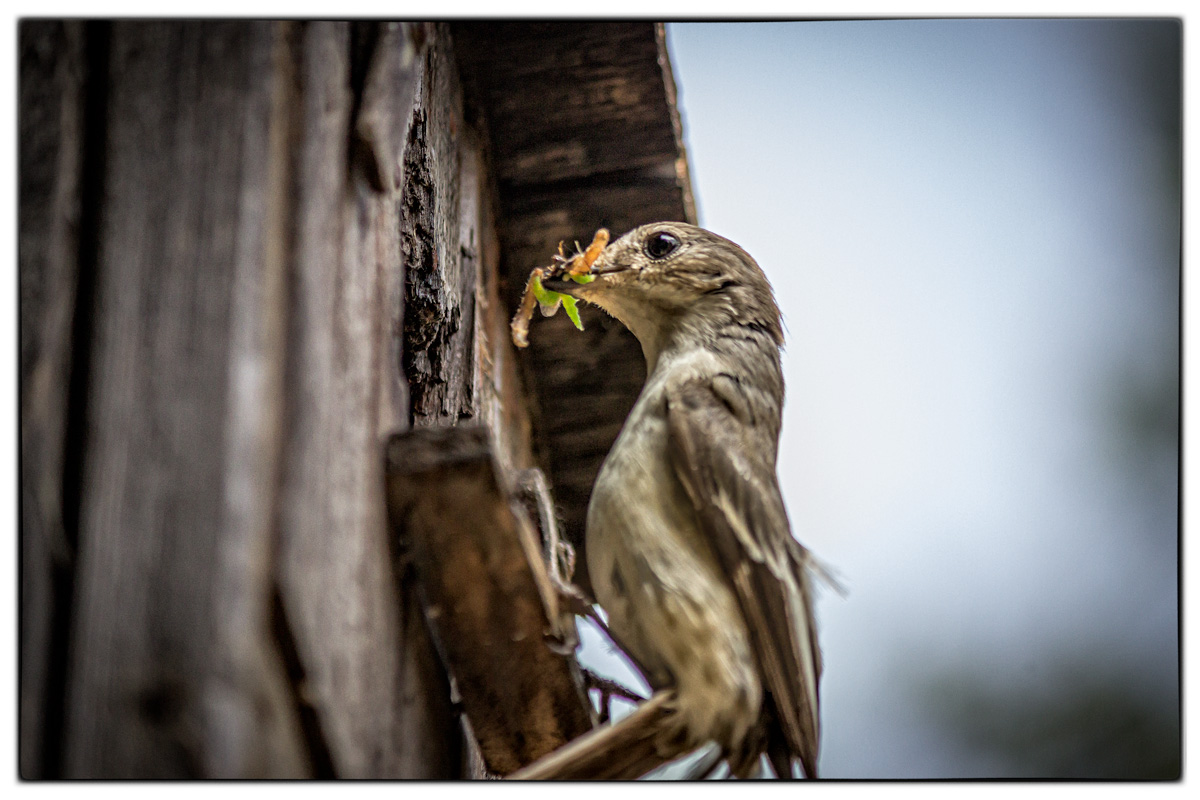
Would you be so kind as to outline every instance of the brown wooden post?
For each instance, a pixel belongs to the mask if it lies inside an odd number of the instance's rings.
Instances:
[[[394,573],[383,493],[383,438],[409,417],[399,356],[404,278],[400,230],[403,150],[427,67],[448,37],[426,26],[331,23],[22,23],[21,201],[23,473],[22,774],[27,777],[250,777],[254,776],[451,777],[461,774],[461,731],[420,609]]]
[[[569,649],[570,615],[560,611],[520,486],[537,485],[540,511],[554,507],[543,482],[521,483],[536,466],[550,474],[571,534],[576,535],[593,473],[640,381],[640,354],[624,333],[594,316],[556,360],[554,322],[536,332],[532,352],[518,357],[507,337],[513,292],[564,236],[691,213],[661,27],[646,23],[571,26],[279,21],[23,21],[20,26],[21,553],[20,770],[23,778],[478,777],[512,771],[591,727],[594,720]],[[490,598],[477,616],[461,612],[458,575],[473,575],[472,596]],[[434,510],[468,492],[475,504],[443,530]],[[474,455],[455,461],[428,449],[465,441]],[[468,630],[481,647],[437,637]],[[457,572],[456,554],[479,559]],[[511,659],[492,672],[486,655]]]
[[[58,738],[63,707],[61,697],[73,558],[73,498],[65,495],[66,473],[78,454],[68,434],[72,366],[79,366],[73,355],[76,300],[80,278],[85,99],[87,57],[83,24],[44,21],[22,23],[20,40],[19,257],[20,285],[21,479],[20,738],[19,772],[25,777],[38,777],[58,771],[58,750],[46,741]]]

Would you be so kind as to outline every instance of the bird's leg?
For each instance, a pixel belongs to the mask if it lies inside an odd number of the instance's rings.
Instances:
[[[551,580],[563,604],[564,608],[574,614],[585,618],[592,622],[629,660],[645,679],[649,677],[649,672],[611,630],[598,612],[594,601],[590,598],[576,585],[561,581],[552,572]]]
[[[572,594],[565,597],[567,607],[575,613],[588,619],[619,649],[647,682],[651,673],[638,659],[633,653],[612,631],[601,617],[594,604],[575,585],[569,585],[564,588]]]
[[[516,496],[522,503],[531,517],[535,517],[543,545],[543,555],[551,588],[557,596],[564,601],[560,609],[576,615],[575,605],[583,600],[583,594],[570,583],[575,567],[575,555],[573,547],[559,537],[557,522],[547,480],[540,469],[531,468],[517,472],[515,479]],[[547,643],[553,651],[561,655],[573,654],[579,643],[574,624],[560,625],[547,634]]]
[[[559,536],[556,519],[550,499],[549,485],[540,469],[532,468],[517,473],[516,480],[518,491],[525,501],[533,504],[536,510],[543,542],[544,552],[550,583],[562,602],[562,607],[571,613],[591,620],[626,656],[645,679],[650,674],[631,652],[612,632],[596,610],[595,601],[585,595],[581,589],[571,582],[576,564],[575,549]],[[559,642],[558,649],[567,652],[573,651],[578,642]],[[599,231],[593,246],[601,239]],[[602,240],[607,243],[607,230]]]
[[[559,534],[548,482],[540,469],[531,468],[517,472],[515,476],[515,486],[517,494],[532,516],[535,511],[544,550],[544,557],[550,577],[556,584],[568,582],[572,577],[574,569],[574,552],[572,547],[560,538]]]

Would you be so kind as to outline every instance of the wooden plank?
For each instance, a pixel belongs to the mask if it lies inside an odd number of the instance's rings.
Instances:
[[[381,383],[381,365],[391,351],[398,275],[401,194],[377,190],[367,175],[346,173],[354,101],[350,89],[350,26],[342,23],[310,23],[300,27],[297,45],[300,126],[293,165],[295,238],[290,313],[283,485],[280,509],[279,576],[282,600],[305,672],[305,692],[328,750],[333,773],[341,777],[449,778],[461,774],[461,733],[418,606],[395,574],[387,533],[381,442],[395,401]],[[372,113],[411,115],[401,82],[394,103],[379,101]],[[423,59],[413,59],[413,69],[424,69]]]
[[[103,181],[81,513],[73,654],[68,692],[65,775],[75,777],[300,776],[309,770],[284,669],[272,647],[270,560],[278,442],[271,410],[280,406],[282,282],[280,183],[287,82],[278,71],[280,26],[263,23],[128,23],[112,26],[108,89],[105,171],[88,179]]]
[[[290,776],[315,774],[319,756],[312,741],[304,741],[302,712],[294,681],[285,676],[287,654],[280,652],[278,602],[273,578],[282,435],[286,341],[290,214],[289,180],[290,140],[294,133],[294,61],[289,24],[258,32],[269,39],[269,63],[260,56],[251,65],[244,96],[260,115],[264,99],[270,103],[266,130],[248,125],[242,136],[247,170],[244,183],[253,190],[244,193],[231,290],[226,412],[227,447],[223,472],[223,534],[213,580],[213,636],[215,672],[207,688],[207,728],[205,732],[205,774],[217,777]],[[264,87],[260,81],[261,73],[271,77]]]
[[[421,442],[426,435],[444,443],[456,430],[441,427],[467,417],[486,421],[487,450],[504,476],[531,465],[528,418],[508,331],[508,312],[498,293],[499,248],[494,226],[493,193],[475,130],[463,120],[456,100],[431,107],[413,129],[405,156],[408,166],[404,223],[407,277],[406,372],[414,391],[413,420],[421,429],[407,435]],[[477,778],[483,765],[493,774],[504,774],[563,743],[573,730],[587,730],[590,707],[573,682],[569,660],[551,654],[540,642],[519,652],[484,661],[461,663],[462,652],[479,652],[479,630],[468,627],[445,628],[440,613],[434,625],[444,629],[442,654],[453,664],[468,721],[468,750]],[[459,550],[451,539],[440,538],[425,549],[423,592],[442,596],[429,564],[461,562]],[[535,532],[522,528],[527,547],[507,551],[511,570],[545,570]],[[530,596],[515,598],[501,590],[491,599],[493,612],[510,620],[514,609],[531,611]],[[439,181],[434,154],[457,148],[457,176],[445,164]],[[493,576],[483,573],[453,581],[456,586],[485,590]],[[490,510],[511,514],[505,502],[495,506],[498,491],[488,462]],[[545,676],[547,657],[553,665],[552,680],[530,687],[530,676]],[[450,66],[434,50],[430,69],[447,74]],[[507,691],[505,702],[496,703],[488,691]],[[438,80],[431,76],[432,97],[440,96]],[[525,586],[537,600],[537,583]],[[455,202],[457,217],[445,212]],[[414,464],[406,449],[403,463]],[[543,615],[538,630],[548,626]],[[456,224],[458,237],[449,237]]]
[[[541,555],[542,546],[524,511],[511,501],[512,486],[504,486],[492,452],[488,430],[472,427],[417,429],[393,438],[388,447],[389,512],[396,535],[402,539],[418,574],[428,614],[436,630],[488,770],[503,776],[547,754],[591,729],[593,722],[573,657],[552,651],[551,643],[574,635],[570,615],[562,616]]]
[[[381,345],[377,349],[376,368],[379,391],[378,430],[389,432],[410,427],[409,387],[400,366],[403,358],[405,273],[401,238],[395,234],[405,180],[404,164],[415,105],[419,99],[424,71],[424,43],[430,33],[423,23],[386,23],[375,27],[382,29],[369,56],[359,109],[354,122],[355,144],[370,151],[366,163],[367,181],[385,196],[374,202],[380,207],[369,229],[372,254],[364,242],[361,254],[377,266],[379,312],[374,337]]]
[[[74,543],[65,530],[63,488],[67,449],[67,423],[79,262],[79,223],[81,215],[81,175],[85,128],[85,36],[83,24],[24,20],[19,27],[20,66],[19,231],[21,425],[21,536],[20,717],[19,770],[24,779],[41,778],[54,771],[58,757],[65,641]]]
[[[416,98],[422,72],[414,62],[420,54],[417,40],[426,36],[424,24],[389,22],[377,25],[364,24],[363,29],[370,34],[371,45],[362,45],[371,52],[364,54],[367,61],[359,107],[353,122],[356,139],[365,148],[367,179],[376,190],[390,194],[400,190],[404,182],[403,159],[411,121],[410,110]]]
[[[464,137],[470,145],[461,151],[463,199],[460,213],[461,247],[472,254],[477,266],[475,293],[475,373],[476,419],[491,433],[493,451],[502,471],[507,474],[532,467],[534,463],[531,447],[530,398],[521,379],[519,362],[510,338],[510,315],[508,305],[501,297],[501,250],[496,226],[495,185],[483,162],[481,134],[469,126]]]
[[[470,107],[485,120],[499,183],[499,234],[503,255],[500,295],[511,317],[531,268],[547,264],[559,241],[588,243],[597,227],[607,227],[615,237],[640,224],[663,220],[695,221],[696,217],[664,28],[655,22],[601,22],[542,23],[472,22],[452,25]],[[582,556],[575,580],[587,590],[583,531],[590,488],[603,458],[641,387],[644,365],[640,346],[625,329],[594,310],[583,309],[584,336],[569,329],[563,315],[547,320],[535,317],[530,333],[530,347],[520,352],[520,376],[531,391],[530,414],[536,457],[551,479],[563,516],[564,535]],[[574,410],[596,394],[613,400],[585,415]],[[571,364],[588,364],[589,370],[562,368]]]
[[[405,265],[404,344],[403,360],[409,388],[413,425],[452,424],[475,413],[474,383],[474,308],[477,262],[472,249],[463,245],[460,219],[461,158],[460,134],[465,134],[457,69],[443,26],[429,52],[423,97],[415,112],[405,156],[405,179],[401,235]]]
[[[75,777],[333,776],[445,778],[463,774],[462,729],[409,572],[394,557],[386,526],[382,442],[396,428],[455,425],[468,418],[494,422],[489,449],[503,475],[489,491],[500,497],[513,472],[531,465],[530,424],[507,328],[494,191],[485,145],[463,112],[447,26],[316,23],[114,23],[96,80],[105,90],[98,142],[94,300],[78,338],[89,343],[86,394],[80,393],[79,543],[66,696],[64,775]],[[517,759],[529,758],[572,734],[564,720],[588,714],[577,693],[561,707],[535,705],[513,711]],[[61,339],[43,339],[62,387],[62,318],[31,304]],[[543,566],[534,533],[518,524],[525,571]],[[29,635],[43,637],[54,622],[30,617]],[[43,183],[39,191],[70,199],[74,188]],[[69,211],[59,244],[73,259]],[[66,465],[44,462],[39,475],[67,474]],[[30,548],[39,567],[54,557]],[[543,214],[532,190],[525,206]],[[32,694],[53,695],[48,682]]]
[[[454,28],[460,58],[474,77],[488,107],[492,138],[498,145],[498,178],[502,184],[537,184],[592,177],[600,173],[652,166],[664,160],[673,163],[678,153],[671,126],[659,124],[668,114],[659,61],[660,51],[653,24],[633,22],[562,22],[540,23],[492,22],[458,24]]]

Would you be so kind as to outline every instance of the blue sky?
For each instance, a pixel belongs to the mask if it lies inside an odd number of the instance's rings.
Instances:
[[[1033,20],[889,21],[671,24],[668,30],[701,224],[745,246],[768,273],[785,314],[787,399],[779,471],[796,535],[840,574],[850,593],[822,595],[818,608],[826,660],[823,771],[832,778],[1013,775],[1011,763],[963,745],[929,711],[927,699],[943,673],[963,673],[998,691],[1054,692],[1063,664],[1095,661],[1139,675],[1147,702],[1173,706],[1176,675],[1175,507],[1177,478],[1170,408],[1146,400],[1174,394],[1178,345],[1179,188],[1176,29],[1167,23]]]

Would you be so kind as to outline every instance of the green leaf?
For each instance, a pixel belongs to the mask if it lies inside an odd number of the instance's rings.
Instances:
[[[551,305],[555,303],[560,295],[558,293],[547,290],[544,288],[539,277],[535,276],[532,278],[533,292],[535,297],[541,305]]]
[[[583,327],[578,312],[575,298],[559,294],[562,301],[562,305],[568,316],[578,330],[582,331]]]
[[[578,275],[568,275],[571,279],[580,284],[587,284],[595,280],[596,275],[590,274],[582,274]]]
[[[543,316],[553,316],[561,303],[572,323],[581,331],[583,327],[578,312],[575,298],[544,288],[539,278],[535,276],[532,280],[533,293],[540,306]],[[578,282],[586,283],[593,279],[593,276],[574,276]],[[589,280],[578,280],[582,277]]]

